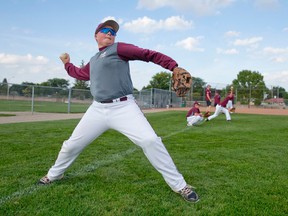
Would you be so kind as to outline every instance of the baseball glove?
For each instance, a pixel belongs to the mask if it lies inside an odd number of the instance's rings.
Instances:
[[[188,72],[184,69],[179,67],[175,67],[177,68],[174,68],[172,78],[172,88],[175,92],[178,97],[184,97],[186,93],[190,90],[192,82],[192,78],[189,72]]]
[[[210,112],[205,112],[204,114],[204,118],[208,118],[210,116]]]
[[[231,112],[235,112],[236,108],[234,107],[229,110]]]

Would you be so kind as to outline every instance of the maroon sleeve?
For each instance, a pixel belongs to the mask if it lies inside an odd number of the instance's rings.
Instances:
[[[191,116],[192,112],[193,112],[193,108],[191,108],[188,112],[186,116],[187,117]]]
[[[140,48],[134,45],[130,44],[122,43],[118,43],[117,51],[120,58],[126,61],[133,60],[139,60],[148,62],[152,62],[161,66],[166,69],[167,69],[171,71],[176,67],[178,66],[177,62],[170,57],[159,52],[154,51],[152,50]]]
[[[89,63],[84,66],[85,67],[80,68],[75,66],[71,63],[66,63],[65,65],[65,69],[70,76],[79,80],[90,80],[90,65]]]

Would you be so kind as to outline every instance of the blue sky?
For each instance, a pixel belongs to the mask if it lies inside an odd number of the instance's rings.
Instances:
[[[69,77],[64,69],[59,57],[61,53],[66,52],[70,54],[72,63],[79,66],[82,60],[87,63],[98,50],[94,37],[94,32],[99,22],[111,18],[119,22],[120,26],[116,41],[130,43],[141,47],[159,51],[175,59],[180,66],[188,70],[193,76],[202,78],[206,82],[217,88],[231,83],[241,70],[249,70],[261,73],[267,86],[281,86],[288,90],[288,0],[140,0],[36,0],[5,0],[1,2],[0,13],[0,83],[6,77],[9,83],[33,82],[40,83],[52,78],[64,78],[74,84],[74,79]],[[165,70],[156,64],[136,61],[131,63],[131,74],[135,88],[139,89],[148,84],[154,74]]]

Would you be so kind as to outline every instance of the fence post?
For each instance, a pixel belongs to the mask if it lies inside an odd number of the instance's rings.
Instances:
[[[33,116],[34,110],[34,86],[32,86],[32,94],[31,98],[32,96],[31,101],[31,112]]]
[[[68,115],[71,111],[71,94],[72,88],[69,88],[68,95]]]

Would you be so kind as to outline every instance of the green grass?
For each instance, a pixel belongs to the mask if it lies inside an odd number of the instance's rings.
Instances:
[[[0,113],[0,117],[4,117],[17,116],[14,114],[6,114]]]
[[[54,162],[64,140],[68,138],[79,120],[70,120],[49,122],[21,123],[0,125],[1,147],[0,174],[0,215],[179,215],[288,215],[288,167],[288,145],[287,127],[288,116],[276,116],[237,114],[232,114],[232,123],[226,123],[224,115],[196,127],[190,128],[186,127],[185,116],[186,112],[176,111],[168,112],[146,114],[148,119],[157,133],[162,139],[179,170],[184,176],[187,182],[196,187],[201,199],[199,203],[194,204],[186,202],[177,194],[171,191],[160,175],[154,169],[145,157],[142,151],[119,133],[111,130],[106,132],[84,150],[72,166],[66,171],[64,179],[47,186],[35,186],[38,179],[43,176]]]
[[[59,113],[67,113],[68,111],[68,104],[63,102],[50,102],[40,101],[36,101],[34,102],[33,111],[36,112]],[[28,100],[27,101],[21,100],[0,100],[0,111],[15,111],[28,112],[32,111],[32,102]],[[90,104],[75,103],[71,103],[70,106],[70,112],[73,113],[83,113],[86,111]]]

